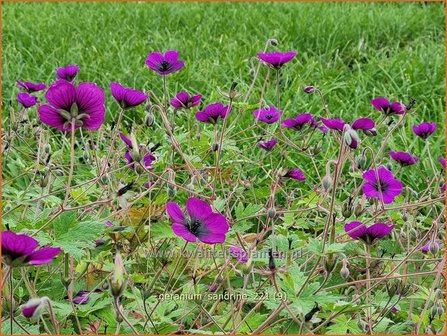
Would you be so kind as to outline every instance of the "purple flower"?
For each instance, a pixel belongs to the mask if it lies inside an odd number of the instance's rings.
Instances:
[[[380,112],[383,112],[386,116],[394,114],[398,114],[400,115],[405,113],[406,112],[406,108],[404,104],[399,102],[394,102],[392,103],[387,99],[383,97],[380,97],[373,99],[370,101],[374,108]]]
[[[426,244],[420,248],[421,252],[426,253],[430,252],[430,248],[432,244],[434,244],[436,245],[436,249],[439,250],[441,248],[441,244],[438,239],[434,241],[430,241]]]
[[[399,152],[389,151],[391,158],[397,162],[402,166],[408,166],[413,165],[418,162],[419,158],[408,153],[400,151]]]
[[[366,196],[383,200],[383,204],[388,204],[393,202],[395,197],[399,195],[402,191],[402,184],[399,180],[395,179],[392,173],[384,167],[380,167],[377,172],[378,180],[376,178],[376,173],[373,169],[366,171],[363,175],[365,182],[363,185],[363,191]]]
[[[315,87],[313,86],[307,86],[304,88],[304,92],[308,94],[313,93],[315,91]]]
[[[64,80],[58,80],[47,90],[45,97],[49,104],[40,106],[38,110],[40,119],[43,123],[56,128],[62,131],[71,131],[71,121],[75,122],[75,128],[83,127],[92,130],[98,129],[104,123],[105,109],[104,103],[105,99],[103,90],[94,83],[82,83],[75,88],[74,84]]]
[[[31,93],[41,91],[46,89],[46,85],[43,83],[34,83],[27,81],[23,82],[18,80],[15,81],[20,89],[29,93]]]
[[[67,81],[72,82],[78,73],[80,68],[78,65],[69,65],[65,67],[59,67],[56,72],[56,75],[58,79],[62,79]]]
[[[17,95],[17,99],[20,104],[26,109],[36,105],[38,98],[29,94],[30,93],[24,92],[22,92]]]
[[[265,150],[268,151],[272,150],[275,145],[276,145],[278,141],[276,139],[272,139],[272,140],[264,142],[259,142],[258,145],[260,148]]]
[[[446,166],[446,159],[442,157],[441,158],[440,156],[439,161],[445,170]]]
[[[255,110],[253,113],[254,117],[258,120],[264,122],[268,124],[271,124],[279,120],[283,112],[283,111],[277,109],[276,107],[272,106],[268,106],[261,109]]]
[[[413,126],[413,130],[415,134],[425,140],[436,131],[437,127],[437,124],[435,123],[423,122],[422,124],[416,125]]]
[[[196,242],[198,238],[201,242],[209,244],[223,243],[226,237],[225,236],[229,229],[228,223],[226,219],[223,215],[213,212],[209,204],[203,201],[193,197],[187,199],[186,208],[189,217],[187,218],[184,214],[178,204],[173,202],[168,202],[166,205],[167,212],[173,222],[172,228],[175,234],[189,242]]]
[[[267,53],[260,52],[259,51],[258,56],[262,61],[276,69],[280,69],[284,64],[290,61],[295,57],[297,53],[294,51],[291,51],[287,52],[265,52]]]
[[[47,297],[43,297],[41,298],[35,298],[31,299],[25,304],[21,306],[21,310],[24,317],[30,319],[35,319],[39,317],[43,311],[45,307],[45,306],[49,299]]]
[[[368,227],[363,224],[363,222],[355,221],[345,224],[344,228],[350,237],[356,240],[360,239],[369,244],[373,243],[377,239],[382,238],[390,234],[393,229],[394,229],[394,225],[389,226],[384,223],[376,223]]]
[[[234,246],[230,246],[229,251],[230,254],[237,259],[237,261],[244,264],[248,262],[248,253],[241,248]]]
[[[127,160],[130,169],[135,169],[135,161],[139,161],[141,160],[136,160],[132,157],[132,153],[134,149],[132,142],[127,136],[120,132],[120,138],[124,141],[131,151],[127,151],[125,154],[125,159]],[[152,162],[156,160],[156,157],[150,152],[146,150],[143,146],[139,145],[138,146],[138,151],[137,149],[138,155],[142,155],[142,161],[145,167],[151,169]]]
[[[373,120],[368,118],[359,118],[354,121],[351,126],[353,130],[362,130],[365,134],[374,136],[378,134],[375,128],[375,124]]]
[[[200,111],[195,114],[196,119],[202,122],[216,124],[219,118],[224,119],[227,117],[230,112],[231,111],[230,106],[226,106],[220,103],[216,102],[217,103],[208,104],[203,111]]]
[[[114,224],[110,221],[106,221],[105,224],[106,227],[111,228],[109,227],[113,227],[116,225]]]
[[[295,168],[288,171],[284,176],[285,177],[291,178],[300,181],[305,181],[306,178],[303,173],[299,168]]]
[[[112,95],[116,100],[121,107],[121,108],[125,109],[137,106],[143,103],[148,98],[144,92],[130,88],[125,87],[120,84],[116,82],[112,82],[110,85]]]
[[[73,297],[72,302],[76,304],[84,304],[88,303],[89,299],[90,291],[85,290],[81,290]]]
[[[39,244],[37,240],[25,234],[17,234],[11,231],[4,231],[2,234],[1,244],[2,248],[2,255],[5,259],[6,264],[15,266],[26,265],[40,265],[50,263],[62,251],[60,248],[44,247],[36,250]]]
[[[341,131],[343,131],[344,126],[346,123],[345,121],[339,118],[333,119],[328,119],[321,117],[320,118],[324,125],[330,129]]]
[[[292,128],[296,130],[300,130],[307,125],[313,126],[314,127],[318,127],[318,125],[315,120],[311,113],[305,113],[301,114],[300,114],[293,118],[286,119],[281,123],[281,127]]]
[[[161,75],[164,76],[174,72],[178,71],[184,67],[184,62],[178,60],[179,56],[178,52],[174,50],[168,50],[164,55],[160,52],[153,52],[149,54],[146,60],[146,65],[151,69]]]
[[[182,92],[177,93],[175,97],[171,99],[171,105],[176,109],[181,109],[183,108],[188,109],[195,106],[199,105],[202,97],[202,95],[198,95],[190,96],[189,92],[184,91],[180,91]]]

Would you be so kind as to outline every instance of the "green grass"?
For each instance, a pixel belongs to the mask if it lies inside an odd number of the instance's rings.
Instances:
[[[280,43],[279,50],[297,50],[297,61],[286,70],[289,79],[285,96],[290,112],[319,109],[318,101],[304,97],[301,92],[302,86],[312,83],[321,87],[326,94],[332,110],[345,116],[372,111],[368,101],[374,96],[381,95],[407,100],[412,97],[417,99],[419,112],[427,119],[441,121],[444,114],[444,90],[445,59],[444,8],[442,3],[421,4],[417,3],[156,3],[5,3],[3,9],[3,104],[8,103],[16,95],[15,79],[52,82],[56,67],[70,63],[81,64],[80,79],[96,82],[108,90],[110,81],[119,81],[128,86],[151,88],[159,92],[161,88],[161,80],[143,65],[148,52],[155,50],[177,49],[186,63],[185,69],[169,78],[171,88],[175,85],[204,93],[206,98],[217,99],[215,87],[228,87],[233,79],[240,83],[238,90],[245,91],[249,84],[250,58],[263,49],[267,38],[277,38]]]

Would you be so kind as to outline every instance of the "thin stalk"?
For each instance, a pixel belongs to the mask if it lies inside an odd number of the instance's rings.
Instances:
[[[70,161],[70,167],[67,185],[65,198],[63,203],[63,207],[65,207],[67,203],[70,194],[71,184],[74,168],[74,157],[75,133],[75,119],[73,118],[71,122],[71,140]]]

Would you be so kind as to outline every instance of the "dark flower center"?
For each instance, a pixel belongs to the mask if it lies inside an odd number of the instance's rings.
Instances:
[[[188,229],[193,235],[198,236],[202,233],[203,233],[203,229],[202,224],[199,220],[195,219],[191,219],[191,220],[188,224]]]
[[[273,116],[268,114],[264,117],[268,120],[270,120],[274,117]]]
[[[161,71],[170,71],[168,70],[172,69],[173,65],[170,63],[166,61],[162,61],[157,67],[158,70]]]
[[[388,190],[389,186],[385,181],[379,180],[379,182],[376,182],[374,185],[374,186],[376,190],[382,192],[380,193],[384,193]]]

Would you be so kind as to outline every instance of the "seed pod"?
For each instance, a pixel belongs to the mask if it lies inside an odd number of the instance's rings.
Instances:
[[[330,174],[326,174],[323,178],[322,181],[322,185],[325,191],[327,192],[332,188],[333,184],[333,180]]]

